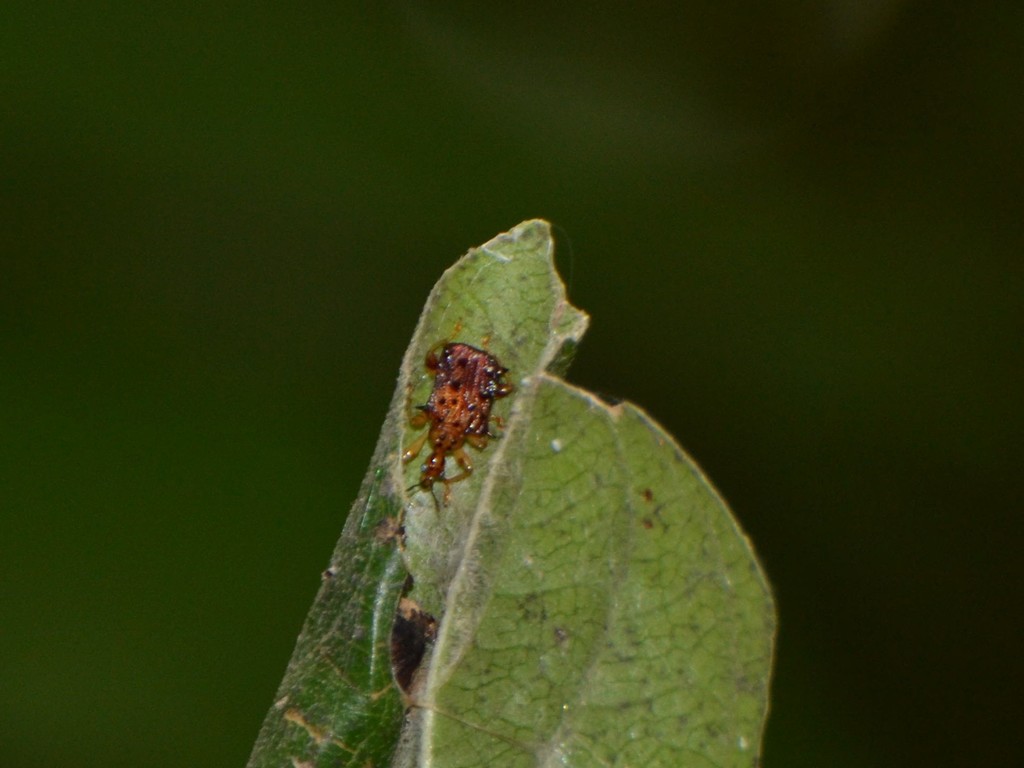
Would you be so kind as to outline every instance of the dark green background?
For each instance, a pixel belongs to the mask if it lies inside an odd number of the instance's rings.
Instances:
[[[561,7],[540,3],[481,11],[478,4],[250,4],[186,10],[128,4],[7,5],[0,31],[0,506],[0,766],[242,766],[374,446],[404,347],[432,282],[461,252],[528,217],[548,217],[562,229],[560,261],[575,302],[594,316],[571,379],[642,404],[680,438],[730,501],[756,545],[777,592],[781,624],[766,766],[1010,766],[1020,761],[1021,623],[1022,332],[1024,156],[1024,14],[1017,3],[744,2]]]

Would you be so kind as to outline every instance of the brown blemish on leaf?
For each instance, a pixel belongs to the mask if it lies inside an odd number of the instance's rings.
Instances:
[[[423,611],[416,602],[403,596],[399,602],[390,638],[392,666],[393,674],[403,692],[408,693],[413,684],[415,674],[419,668],[428,645],[436,637],[437,621],[433,616]]]
[[[306,731],[310,738],[319,746],[329,742],[353,754],[356,751],[343,742],[330,736],[324,732],[324,730],[306,720],[302,713],[297,708],[290,708],[284,712],[283,716],[286,721],[294,724]]]
[[[374,538],[378,543],[383,544],[391,542],[396,542],[400,547],[404,536],[404,528],[399,518],[391,516],[387,516],[378,523],[374,530]]]

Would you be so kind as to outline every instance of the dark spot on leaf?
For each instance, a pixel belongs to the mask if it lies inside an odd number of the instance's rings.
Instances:
[[[642,519],[642,524],[644,528],[649,530],[653,528],[653,522],[650,517],[646,517]]]
[[[546,608],[541,595],[534,593],[527,593],[519,603],[522,618],[526,621],[531,622],[539,622],[543,623],[547,618]]]
[[[654,496],[653,491],[649,488],[645,488],[641,493],[645,501],[649,502],[653,501]]]
[[[383,544],[394,542],[400,545],[404,534],[404,528],[399,522],[398,517],[388,516],[381,520],[374,529],[374,538],[378,543]]]
[[[410,599],[404,597],[400,599],[390,639],[391,655],[393,674],[402,690],[408,692],[413,682],[413,678],[421,663],[427,647],[436,635],[437,622],[433,616],[421,610],[417,603]]]

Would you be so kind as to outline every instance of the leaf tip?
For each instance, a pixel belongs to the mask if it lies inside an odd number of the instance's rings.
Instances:
[[[513,260],[515,251],[521,249],[532,250],[541,250],[550,255],[552,248],[551,224],[543,219],[531,219],[520,223],[506,232],[499,234],[476,249],[503,263],[507,263]]]

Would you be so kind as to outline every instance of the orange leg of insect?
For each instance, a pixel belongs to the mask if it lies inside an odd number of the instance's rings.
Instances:
[[[451,452],[451,455],[463,471],[458,474],[451,477],[446,477],[441,480],[447,485],[455,483],[465,479],[471,475],[473,471],[473,464],[462,446]],[[488,435],[466,435],[464,440],[477,450],[482,450],[488,445]]]
[[[443,478],[443,482],[447,485],[458,482],[465,479],[471,475],[473,471],[473,466],[464,449],[460,447],[452,451],[451,455],[463,471],[456,475]]]
[[[450,501],[451,489],[452,484],[459,482],[469,477],[473,471],[472,464],[463,447],[459,447],[451,451],[451,456],[463,470],[460,473],[451,477],[443,477],[439,478],[444,484],[443,502],[446,507]],[[478,447],[475,439],[479,436],[467,436],[466,438],[474,447]]]
[[[429,431],[426,431],[408,446],[402,454],[402,459],[403,463],[407,463],[419,455],[429,436]]]
[[[478,450],[483,450],[488,444],[490,435],[466,435],[464,440]]]
[[[416,457],[421,451],[429,436],[429,431],[427,431],[407,446],[402,455],[402,462],[406,463]],[[424,427],[429,421],[429,417],[427,413],[423,411],[419,411],[410,417],[409,422],[411,428],[416,429]]]
[[[439,367],[440,363],[438,358],[438,354],[444,347],[448,343],[448,339],[444,339],[429,349],[425,357],[425,367],[430,371],[437,371]]]
[[[425,364],[429,371],[436,371],[439,365],[438,354],[452,339],[459,335],[462,329],[461,321],[457,321],[453,327],[451,334],[437,343],[429,349],[425,357]]]

